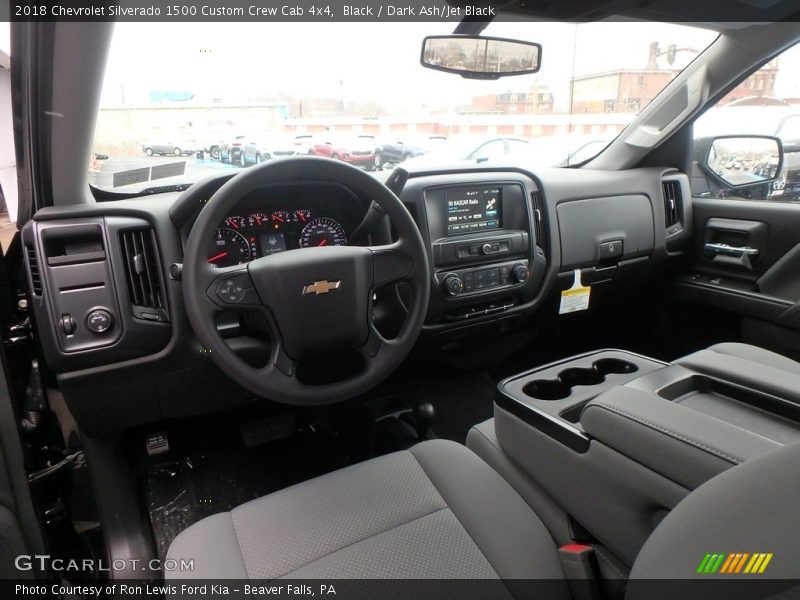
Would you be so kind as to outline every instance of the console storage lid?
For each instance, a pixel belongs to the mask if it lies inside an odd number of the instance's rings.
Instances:
[[[649,382],[640,381],[610,389],[587,404],[582,413],[580,421],[584,430],[590,437],[603,443],[683,486],[692,489],[730,467],[774,450],[787,443],[800,439],[800,424],[785,401],[758,391],[694,373],[680,366],[671,366],[657,372],[645,377]]]

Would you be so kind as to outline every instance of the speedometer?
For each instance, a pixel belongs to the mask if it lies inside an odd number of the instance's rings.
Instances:
[[[301,233],[299,241],[299,245],[304,248],[309,247],[338,246],[346,245],[347,242],[345,230],[339,222],[330,218],[325,217],[312,220],[309,224],[304,227]]]
[[[232,229],[226,228],[218,228],[208,247],[208,263],[218,267],[223,267],[246,263],[252,259],[252,254],[249,242],[243,235]]]

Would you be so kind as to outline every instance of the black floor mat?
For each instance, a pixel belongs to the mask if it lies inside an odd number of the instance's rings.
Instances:
[[[205,517],[231,509],[248,501],[362,460],[415,443],[413,427],[404,427],[411,436],[404,440],[397,439],[391,428],[374,426],[380,414],[391,414],[403,405],[412,406],[416,402],[431,402],[437,411],[431,430],[436,436],[463,443],[471,426],[492,417],[495,383],[485,370],[466,371],[429,366],[398,371],[383,387],[381,393],[369,400],[338,408],[333,416],[303,423],[291,437],[248,449],[239,435],[239,425],[261,417],[236,412],[215,414],[177,423],[169,431],[171,453],[145,460],[145,498],[159,555],[163,559],[173,539],[183,530]]]

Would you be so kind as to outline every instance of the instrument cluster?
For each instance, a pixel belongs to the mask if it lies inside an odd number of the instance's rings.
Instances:
[[[254,212],[243,215],[230,215],[220,224],[208,246],[208,262],[214,266],[221,267],[243,264],[255,259],[285,251],[299,248],[347,245],[347,233],[339,221],[306,208],[299,208],[292,210],[279,209],[267,212]]]

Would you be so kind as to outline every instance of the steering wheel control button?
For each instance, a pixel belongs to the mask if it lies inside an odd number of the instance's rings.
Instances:
[[[448,295],[452,296],[456,296],[462,292],[464,288],[464,284],[462,280],[458,275],[454,274],[450,274],[445,277],[443,282],[443,286],[444,290]]]
[[[98,335],[106,332],[111,328],[113,321],[112,315],[108,310],[100,308],[101,309],[95,309],[89,312],[86,318],[86,325],[89,330]]]
[[[216,292],[218,298],[225,303],[231,303],[235,304],[241,302],[244,298],[246,291],[244,286],[239,278],[228,278],[223,280],[217,285]]]

